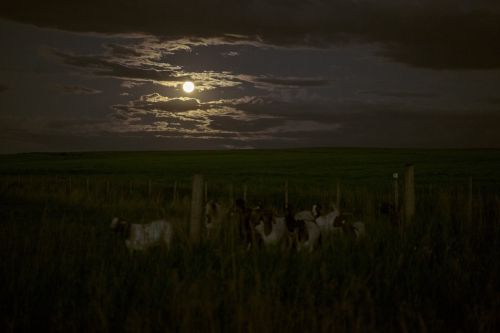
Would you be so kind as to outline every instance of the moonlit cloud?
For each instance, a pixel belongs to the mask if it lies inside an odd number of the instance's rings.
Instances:
[[[180,67],[161,60],[157,60],[160,56],[150,52],[148,58],[137,57],[126,52],[121,52],[119,59],[113,55],[106,54],[96,55],[80,55],[53,49],[53,53],[65,64],[88,72],[93,75],[119,79],[124,81],[122,85],[129,88],[148,82],[156,83],[163,86],[170,87],[178,87],[188,80],[195,81],[197,90],[202,91],[227,87],[233,87],[241,84],[241,80],[229,72],[201,71],[203,72],[186,72]]]
[[[271,102],[260,98],[244,97],[238,99],[218,100],[203,102],[195,98],[171,98],[157,94],[143,95],[137,100],[131,102],[126,105],[116,105],[112,108],[116,111],[114,118],[123,124],[119,127],[119,132],[155,132],[165,138],[182,134],[184,137],[211,138],[231,137],[246,141],[279,139],[293,141],[293,135],[316,131],[334,131],[339,129],[340,125],[336,123],[326,123],[309,119],[301,119],[292,115],[290,119],[284,114],[276,116],[274,111],[264,112],[245,112],[245,106],[257,106],[258,110],[262,105]]]
[[[333,81],[320,77],[285,77],[269,75],[234,74],[229,71],[212,71],[192,72],[186,71],[181,67],[173,65],[165,61],[158,48],[153,46],[150,41],[141,44],[140,48],[147,44],[150,48],[139,51],[128,46],[109,44],[105,46],[108,51],[100,55],[79,55],[58,50],[52,51],[65,64],[90,71],[94,75],[118,78],[124,80],[122,86],[131,87],[145,81],[151,81],[167,87],[177,87],[187,80],[195,81],[197,90],[202,91],[224,88],[235,87],[245,82],[250,83],[260,89],[273,89],[273,87],[311,87],[329,85]],[[169,47],[167,55],[173,50]]]
[[[239,55],[239,53],[235,51],[231,51],[227,52],[223,52],[222,55],[226,57],[235,57]]]
[[[79,55],[57,50],[52,51],[64,64],[79,68],[85,69],[94,75],[99,76],[112,77],[130,81],[139,80],[137,81],[178,82],[190,78],[185,75],[177,76],[178,67],[165,63],[143,63],[136,59],[132,61],[126,61],[130,58],[124,60],[119,58],[109,58],[103,55]]]
[[[136,87],[141,86],[145,84],[144,82],[130,81],[122,81],[120,85],[120,86],[124,88],[131,89]]]

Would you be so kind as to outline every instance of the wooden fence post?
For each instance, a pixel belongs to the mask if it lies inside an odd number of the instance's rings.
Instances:
[[[472,209],[473,203],[472,205],[473,197],[473,184],[472,177],[469,177],[468,186],[467,214],[467,221],[469,224],[472,223]]]
[[[405,171],[404,175],[405,179],[404,198],[405,223],[410,223],[415,215],[415,193],[414,170],[414,166],[411,164],[407,164],[405,167]]]
[[[174,202],[177,201],[177,196],[178,198],[177,191],[177,181],[174,181],[173,190],[173,200]]]
[[[396,212],[400,211],[399,210],[399,185],[398,180],[399,176],[398,173],[393,173],[394,191],[394,207]]]
[[[208,182],[205,181],[204,184],[204,201],[207,202],[208,200]]]
[[[190,226],[190,239],[193,244],[198,244],[201,239],[201,231],[203,211],[203,194],[204,184],[203,177],[200,173],[193,176],[192,189],[191,205]]]
[[[336,189],[336,209],[339,210],[340,210],[340,201],[341,191],[340,186],[340,182],[337,178]]]
[[[230,205],[232,206],[234,203],[234,188],[232,183],[229,188],[229,197]]]
[[[286,180],[285,183],[285,208],[288,208],[289,206],[289,195],[288,180]]]

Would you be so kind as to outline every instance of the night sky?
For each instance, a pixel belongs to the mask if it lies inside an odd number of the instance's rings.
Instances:
[[[7,0],[0,9],[0,152],[111,150],[213,149],[312,147],[324,146],[351,147],[500,147],[500,0],[305,0],[295,1],[273,0],[162,1],[158,0],[84,0],[71,1],[51,0],[35,2]],[[190,80],[197,86],[192,93],[183,92],[181,85]]]

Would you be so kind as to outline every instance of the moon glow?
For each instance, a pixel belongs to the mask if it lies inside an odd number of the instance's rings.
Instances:
[[[193,92],[195,88],[195,86],[193,82],[189,81],[188,81],[184,83],[182,87],[184,91],[184,92],[189,93]]]

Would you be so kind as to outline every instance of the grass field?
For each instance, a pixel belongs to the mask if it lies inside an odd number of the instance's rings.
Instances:
[[[1,331],[32,331],[47,328],[51,331],[113,331],[276,332],[297,331],[346,332],[424,332],[428,331],[497,332],[500,328],[500,150],[305,149],[277,151],[239,151],[25,154],[0,156],[0,259]],[[290,203],[299,208],[309,208],[313,202],[327,203],[335,200],[337,181],[341,187],[341,207],[366,223],[368,236],[358,242],[342,236],[323,242],[321,249],[311,253],[284,252],[277,249],[263,249],[247,252],[231,234],[194,246],[187,241],[191,176],[201,172],[208,183],[208,197],[227,202],[241,195],[245,184],[248,189],[248,202],[275,206],[284,205],[284,182],[288,182]],[[135,222],[145,222],[158,218],[167,218],[176,225],[175,244],[169,252],[161,248],[129,255],[123,242],[110,232],[109,223],[116,214]],[[415,222],[397,230],[377,211],[380,202],[392,200],[392,173],[403,171],[404,163],[413,163],[415,167],[417,206]],[[470,176],[473,184],[471,197],[468,186]]]

